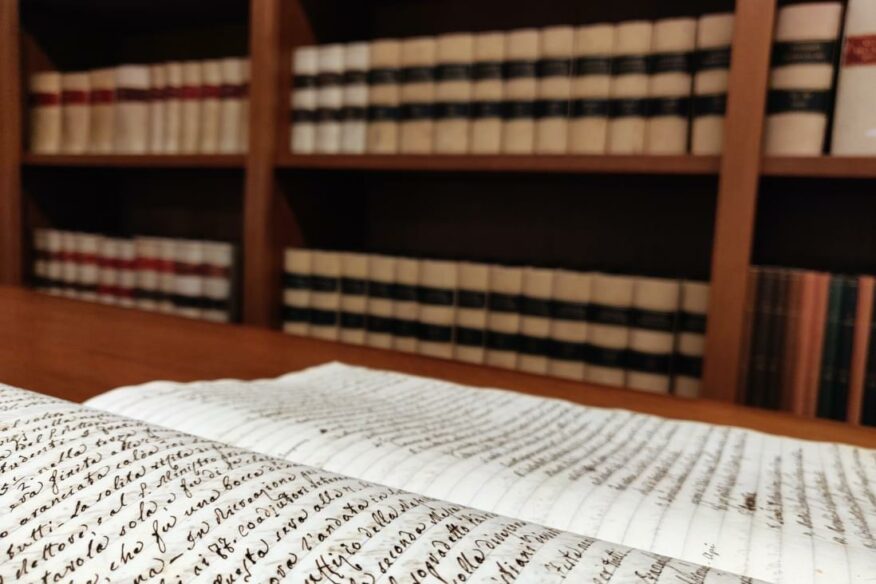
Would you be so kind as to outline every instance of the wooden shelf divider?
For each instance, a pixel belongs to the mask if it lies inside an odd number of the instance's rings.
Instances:
[[[778,0],[735,0],[736,17],[723,156],[527,156],[295,155],[289,152],[289,105],[291,51],[298,46],[363,37],[369,24],[344,22],[331,31],[331,18],[341,18],[307,0],[241,0],[249,9],[248,35],[251,61],[249,151],[244,155],[130,156],[46,156],[23,152],[24,102],[28,64],[32,39],[21,23],[22,0],[0,1],[0,284],[24,284],[27,226],[25,215],[30,194],[22,192],[21,168],[28,168],[25,179],[40,175],[42,167],[241,169],[243,176],[242,250],[244,261],[243,294],[244,323],[275,328],[279,323],[282,248],[305,244],[302,227],[289,201],[322,176],[303,176],[299,172],[361,171],[390,173],[417,173],[586,175],[641,175],[646,189],[649,175],[670,177],[660,184],[685,176],[718,177],[718,193],[711,267],[712,282],[704,370],[704,397],[730,402],[736,401],[742,355],[745,296],[750,265],[759,185],[762,177],[814,177],[876,179],[876,158],[825,157],[762,157],[762,138],[774,17]],[[375,15],[394,9],[390,2],[363,0],[357,13]],[[173,11],[172,3],[143,4],[143,10]],[[694,5],[677,0],[680,11]]]

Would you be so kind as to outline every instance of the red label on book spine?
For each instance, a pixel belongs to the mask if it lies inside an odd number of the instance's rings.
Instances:
[[[118,102],[148,102],[150,95],[150,89],[134,88],[118,88],[116,92]]]
[[[246,84],[240,84],[236,85],[232,84],[222,84],[219,89],[219,94],[221,98],[229,99],[242,98],[246,93]]]
[[[34,92],[30,94],[30,102],[32,106],[44,107],[47,106],[55,106],[60,105],[60,95],[55,93]]]
[[[876,64],[876,35],[863,35],[859,36],[847,37],[844,49],[843,62],[843,66],[868,65],[872,65]]]
[[[88,104],[89,92],[82,90],[63,90],[61,96],[62,103],[66,105]]]
[[[215,85],[202,85],[201,88],[201,93],[204,98],[220,98],[220,90],[219,86]]]
[[[95,104],[108,104],[114,102],[115,92],[111,89],[93,89],[90,93],[90,103]]]
[[[201,96],[201,86],[182,86],[179,90],[179,97],[182,99],[199,99]]]

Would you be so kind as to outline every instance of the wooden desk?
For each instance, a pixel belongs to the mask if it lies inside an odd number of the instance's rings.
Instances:
[[[705,400],[692,400],[605,387],[387,351],[300,338],[249,327],[220,325],[54,297],[16,288],[0,287],[0,382],[35,390],[77,402],[114,387],[158,379],[179,380],[269,377],[334,360],[440,378],[466,384],[498,387],[565,399],[588,405],[623,408],[670,417],[742,426],[794,437],[838,441],[876,448],[876,430],[821,420],[808,420],[788,414],[764,411]]]

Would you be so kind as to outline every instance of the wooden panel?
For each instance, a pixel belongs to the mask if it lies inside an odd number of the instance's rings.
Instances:
[[[21,116],[22,107],[19,78],[19,25],[18,0],[5,0],[0,5],[0,283],[19,284],[22,280],[22,232],[21,228],[22,206],[20,182]]]
[[[769,176],[821,177],[852,178],[876,178],[876,157],[843,157],[821,156],[819,157],[767,157],[763,162],[762,174]]]
[[[722,159],[712,265],[712,280],[704,368],[704,395],[729,402],[736,399],[739,385],[739,367],[743,344],[745,301],[750,261],[761,159],[762,139],[774,18],[776,9],[775,0],[737,0],[733,53],[730,74],[724,150]]]
[[[680,174],[718,174],[720,157],[702,156],[558,156],[469,155],[463,156],[439,155],[293,155],[284,153],[279,157],[278,165],[287,168],[314,169],[338,169],[396,171],[498,172],[593,173]]]
[[[80,166],[103,167],[152,167],[156,168],[173,167],[204,168],[243,168],[246,160],[245,155],[71,155],[52,155],[25,153],[22,158],[22,163],[26,166]]]
[[[826,420],[808,420],[785,414],[704,400],[692,400],[574,382],[412,355],[300,338],[250,327],[221,325],[58,298],[17,289],[0,287],[0,381],[79,402],[113,387],[161,379],[181,381],[222,378],[265,378],[336,360],[354,364],[435,377],[476,386],[499,387],[601,407],[619,407],[666,417],[735,425],[804,438],[838,441],[876,448],[876,430],[850,426]]]

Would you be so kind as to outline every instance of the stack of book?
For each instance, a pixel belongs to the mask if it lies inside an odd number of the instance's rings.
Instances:
[[[238,301],[235,282],[238,269],[235,246],[231,243],[147,237],[117,238],[95,234],[37,228],[34,234],[34,280],[37,289],[55,295],[162,312],[218,322],[229,322],[236,319]]]
[[[30,79],[30,151],[42,154],[228,154],[245,152],[248,140],[248,96],[249,60],[242,58],[227,58],[215,60],[174,62],[147,65],[123,65],[112,68],[70,73],[42,72],[33,74]]]
[[[296,153],[470,154],[604,154],[717,154],[721,149],[733,23],[732,13],[686,18],[516,30],[508,32],[465,33],[297,48],[293,56],[293,74],[291,150]]]
[[[288,333],[409,352],[604,384],[693,397],[699,393],[708,292],[708,283],[472,263],[302,249],[286,251],[284,289],[284,330]]]
[[[780,268],[753,268],[749,297],[747,358],[745,362],[743,397],[749,405],[789,410],[799,414],[876,425],[876,339],[871,340],[871,332],[876,324],[873,311],[874,276],[849,276]]]

